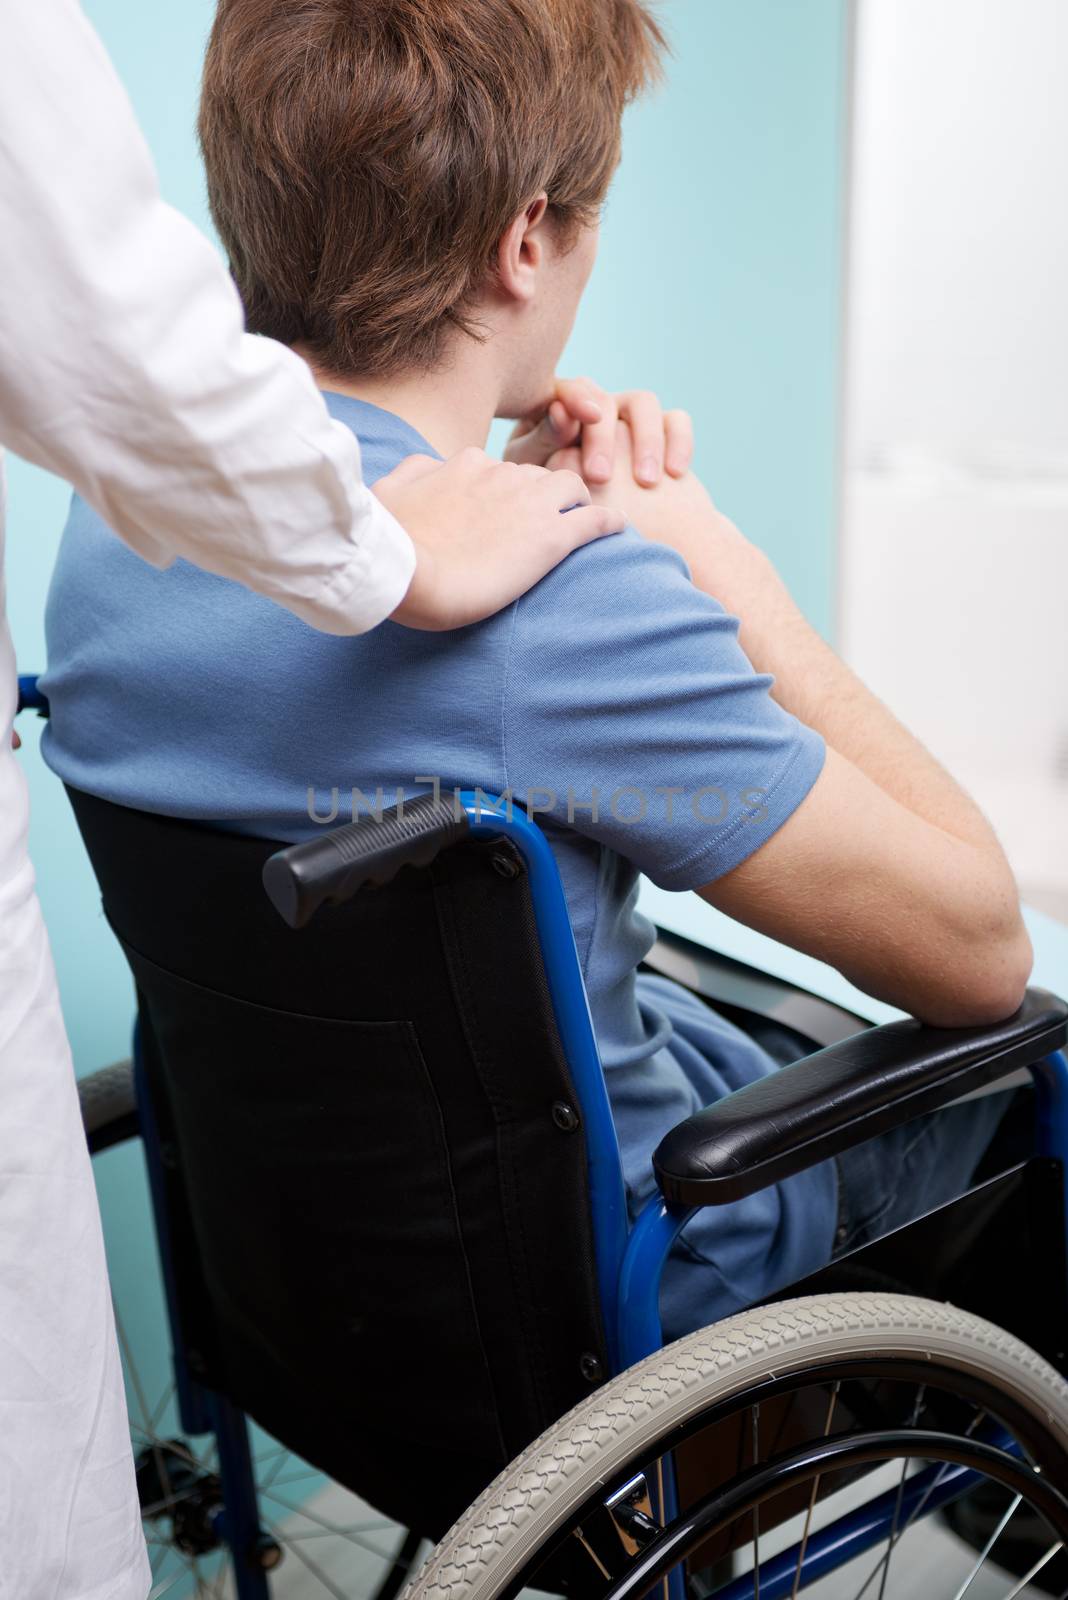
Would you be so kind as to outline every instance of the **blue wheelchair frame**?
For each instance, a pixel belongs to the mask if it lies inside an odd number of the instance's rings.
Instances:
[[[526,863],[544,966],[557,1024],[583,1114],[590,1185],[591,1211],[602,1312],[614,1371],[622,1371],[663,1347],[659,1302],[662,1273],[675,1240],[698,1208],[671,1205],[657,1194],[648,1200],[629,1232],[616,1135],[569,916],[556,862],[544,834],[522,812],[489,810],[484,797],[465,793],[460,798],[475,837],[508,837]],[[883,1541],[902,1517],[904,1501],[895,1489],[808,1538],[801,1564],[801,1586],[817,1580]],[[1068,1057],[1057,1051],[1033,1065],[1038,1114],[1036,1154],[1054,1158],[1068,1171]],[[974,1475],[964,1468],[932,1467],[909,1482],[908,1506],[929,1513],[960,1494]],[[760,1566],[760,1600],[789,1600],[797,1572],[797,1550],[787,1550]],[[748,1575],[723,1589],[715,1600],[749,1600],[754,1582]],[[677,1567],[668,1577],[669,1600],[681,1600],[685,1593],[682,1569]],[[666,1522],[675,1510],[670,1474],[662,1487],[661,1515]]]
[[[674,1241],[696,1209],[674,1206],[654,1195],[630,1228],[615,1129],[565,898],[555,859],[543,833],[524,813],[473,791],[458,796],[474,838],[509,840],[525,863],[546,979],[559,1034],[581,1108],[587,1158],[597,1278],[610,1363],[615,1374],[661,1348],[663,1341],[659,1309],[660,1278]],[[135,1028],[134,1063],[136,1093],[174,1347],[176,1387],[181,1425],[192,1434],[212,1432],[217,1440],[224,1502],[213,1519],[217,1534],[232,1549],[238,1600],[270,1600],[265,1572],[272,1563],[273,1543],[260,1527],[246,1417],[225,1398],[199,1383],[190,1371],[181,1344],[180,1319],[169,1244],[161,1151]],[[885,1540],[902,1514],[902,1495],[896,1491],[878,1497],[808,1538],[801,1563],[801,1588]],[[1068,1170],[1068,1059],[1059,1051],[1033,1065],[1038,1107],[1036,1155],[1054,1158]],[[971,1475],[966,1468],[942,1466],[917,1475],[907,1485],[908,1506],[926,1514],[961,1493]],[[788,1600],[796,1580],[798,1551],[793,1548],[760,1564],[761,1600]],[[47,701],[31,677],[19,679],[19,707],[47,714]],[[661,1482],[657,1510],[666,1523],[675,1513],[675,1500],[670,1470]],[[744,1600],[754,1592],[751,1574],[724,1588],[716,1600]],[[666,1580],[670,1600],[683,1600],[685,1589],[681,1566]]]

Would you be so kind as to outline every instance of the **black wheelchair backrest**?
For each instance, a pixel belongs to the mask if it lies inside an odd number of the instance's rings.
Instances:
[[[293,1450],[418,1532],[437,1536],[512,1455],[584,1394],[607,1366],[593,1264],[585,1157],[573,1090],[545,989],[525,872],[507,842],[458,842],[431,864],[320,913],[299,935],[285,925],[263,892],[261,870],[279,844],[127,809],[72,791],[71,800],[114,929],[136,979],[144,1077],[161,1144],[182,1340],[197,1378],[221,1390]]]

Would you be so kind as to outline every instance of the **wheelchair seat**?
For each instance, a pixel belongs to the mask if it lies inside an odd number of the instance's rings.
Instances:
[[[578,1103],[546,993],[525,872],[508,842],[466,841],[394,881],[388,896],[368,894],[323,910],[298,937],[282,922],[262,890],[261,872],[277,843],[127,809],[74,791],[70,796],[112,926],[136,979],[142,1060],[158,1134],[181,1336],[194,1378],[226,1395],[290,1448],[410,1528],[437,1536],[511,1457],[608,1374],[608,1361],[592,1259],[588,1180]]]

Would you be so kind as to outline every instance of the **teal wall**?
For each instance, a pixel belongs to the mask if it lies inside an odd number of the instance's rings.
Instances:
[[[602,254],[563,370],[589,373],[610,387],[648,386],[695,415],[699,468],[723,508],[772,553],[814,623],[829,630],[834,556],[845,22],[847,0],[669,0],[660,8],[676,47],[667,86],[628,116],[624,162],[606,216]],[[130,982],[105,927],[62,794],[38,762],[34,725],[23,719],[26,767],[33,790],[33,849],[79,1072],[126,1053],[131,1002]],[[199,62],[213,7],[208,0],[146,6],[137,0],[85,0],[118,66],[155,155],[166,197],[202,223],[207,216],[193,133]],[[10,462],[9,595],[20,662],[25,671],[43,663],[42,608],[67,499],[65,487],[17,462]],[[101,1165],[102,1202],[119,1299],[128,1308],[141,1302],[151,1250],[144,1228],[135,1161],[124,1154]],[[156,1312],[144,1305],[132,1333],[141,1343]]]
[[[772,555],[810,620],[828,635],[831,628],[836,508],[836,446],[840,333],[842,191],[848,0],[670,0],[659,8],[675,47],[667,84],[628,113],[622,165],[608,203],[600,257],[562,370],[588,373],[609,388],[644,387],[693,413],[696,434],[696,467],[723,510]]]

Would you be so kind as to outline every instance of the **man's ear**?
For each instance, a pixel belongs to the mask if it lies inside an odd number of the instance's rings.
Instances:
[[[497,276],[500,289],[507,297],[525,302],[533,298],[539,269],[543,263],[545,248],[545,221],[547,209],[547,194],[542,192],[518,214],[501,238],[497,252]]]

